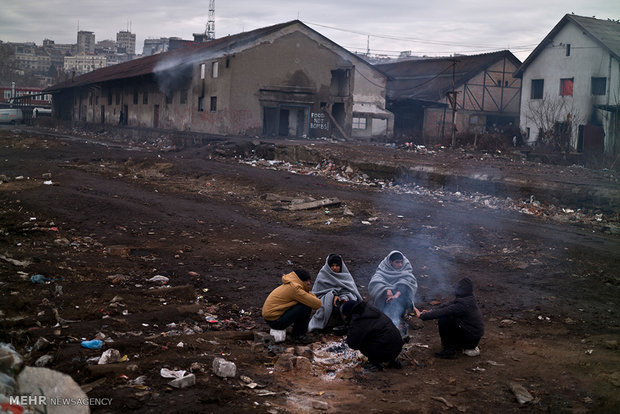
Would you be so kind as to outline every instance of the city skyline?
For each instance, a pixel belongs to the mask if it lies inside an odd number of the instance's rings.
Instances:
[[[411,51],[412,55],[429,56],[483,53],[507,49],[523,61],[566,13],[603,19],[620,19],[620,10],[614,0],[534,2],[530,0],[508,5],[482,0],[465,2],[447,1],[430,4],[423,2],[402,0],[341,2],[337,4],[321,0],[311,2],[303,0],[293,3],[277,0],[255,2],[239,1],[215,2],[215,38],[297,19],[352,52],[364,52],[368,49],[371,54],[395,57],[402,51]],[[76,43],[78,29],[94,32],[96,41],[115,40],[117,32],[129,30],[136,35],[136,53],[141,54],[145,38],[179,37],[185,39],[193,39],[193,33],[203,33],[206,29],[209,2],[193,0],[177,5],[159,0],[151,1],[146,8],[143,2],[112,0],[104,3],[84,0],[77,9],[74,2],[63,0],[16,2],[1,0],[5,12],[0,17],[0,40],[7,42],[33,42],[40,46],[45,38],[60,44]]]

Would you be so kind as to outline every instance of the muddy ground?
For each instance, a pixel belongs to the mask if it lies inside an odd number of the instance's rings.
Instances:
[[[124,140],[65,131],[5,128],[0,134],[0,236],[0,342],[11,343],[30,366],[45,354],[54,358],[46,366],[71,375],[92,398],[112,398],[111,406],[91,406],[92,412],[215,412],[321,412],[614,413],[620,405],[619,305],[620,291],[620,243],[618,213],[609,203],[599,209],[594,202],[580,210],[571,205],[540,203],[524,194],[489,194],[418,185],[399,185],[384,172],[374,177],[352,166],[385,159],[456,169],[466,167],[550,178],[572,176],[579,186],[618,187],[617,173],[572,166],[548,166],[491,154],[447,151],[408,151],[379,144],[359,145],[321,141],[261,143],[247,140],[215,140],[184,149],[165,140]],[[289,342],[271,347],[254,341],[255,332],[268,332],[259,312],[266,296],[293,267],[303,267],[316,275],[329,253],[340,253],[366,298],[368,281],[380,261],[393,249],[401,250],[411,260],[418,282],[417,307],[427,309],[452,297],[450,285],[465,275],[473,280],[486,325],[480,356],[438,361],[432,355],[440,346],[435,323],[411,320],[410,341],[401,354],[404,369],[370,373],[361,369],[359,355],[342,346],[342,337],[321,333],[307,349],[297,347],[295,363],[288,362]],[[194,372],[197,385],[181,389],[172,388],[159,372],[163,368]],[[220,378],[211,371],[216,356],[237,364],[236,378]],[[104,349],[116,348],[127,360],[111,366],[94,365]],[[335,203],[311,210],[291,210],[292,204],[330,198]],[[509,383],[521,384],[532,395],[533,401],[520,405]],[[79,343],[98,337],[105,341],[103,350],[88,350]],[[279,152],[296,154],[292,163],[276,162]],[[147,281],[156,275],[170,279],[165,285]],[[46,283],[32,283],[34,275],[43,275]]]

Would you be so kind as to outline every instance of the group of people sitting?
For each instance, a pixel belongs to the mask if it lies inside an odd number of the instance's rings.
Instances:
[[[368,358],[367,368],[374,371],[383,369],[384,364],[397,368],[401,367],[398,357],[408,336],[407,314],[413,312],[422,320],[437,319],[443,350],[434,354],[441,358],[456,358],[458,349],[470,356],[479,355],[478,344],[484,332],[484,323],[473,292],[473,284],[469,278],[460,279],[455,290],[455,300],[431,310],[418,310],[414,303],[418,285],[410,262],[400,251],[391,251],[379,264],[368,285],[370,300],[364,301],[351,274],[341,256],[332,253],[327,257],[312,286],[310,274],[306,270],[296,269],[282,277],[282,284],[271,292],[263,305],[262,314],[269,327],[281,331],[292,325],[292,339],[298,343],[309,343],[313,341],[307,332],[331,332],[347,336],[346,341],[351,348],[358,350]]]

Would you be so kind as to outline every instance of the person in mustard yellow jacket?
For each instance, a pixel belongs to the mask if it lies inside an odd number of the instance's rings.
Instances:
[[[318,309],[322,306],[321,300],[311,292],[311,278],[309,273],[302,269],[296,269],[292,272],[282,276],[282,284],[276,288],[269,294],[264,303],[262,310],[262,315],[268,325],[274,329],[283,330],[293,324],[292,333],[294,342],[308,342],[310,338],[306,335],[312,311]]]

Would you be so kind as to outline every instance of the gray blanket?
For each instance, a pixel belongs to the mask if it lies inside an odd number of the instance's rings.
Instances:
[[[314,314],[309,323],[308,329],[310,332],[314,330],[325,329],[333,310],[333,302],[334,296],[338,296],[342,299],[362,301],[362,298],[352,277],[343,261],[340,274],[335,272],[328,266],[327,257],[325,263],[319,272],[314,283],[312,291],[315,295],[321,299],[322,305]]]
[[[375,304],[381,308],[379,301],[384,300],[384,292],[388,289],[395,291],[397,285],[404,286],[407,291],[408,296],[411,300],[411,308],[413,308],[415,295],[417,291],[417,281],[412,272],[412,266],[408,259],[403,255],[403,267],[398,270],[394,269],[389,259],[391,255],[397,252],[402,253],[396,250],[389,253],[378,266],[377,270],[371,279],[368,286],[369,293],[372,300]]]

